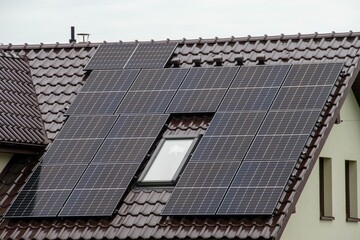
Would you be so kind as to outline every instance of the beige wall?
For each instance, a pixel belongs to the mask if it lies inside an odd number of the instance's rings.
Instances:
[[[13,155],[14,154],[6,153],[0,153],[0,174],[5,167]]]
[[[336,219],[332,221],[320,220],[319,195],[319,167],[318,162],[315,166],[301,195],[296,207],[296,212],[291,216],[283,234],[281,240],[304,240],[315,239],[319,240],[324,239],[329,240],[360,240],[360,223],[356,222],[346,222],[345,195],[345,160],[357,160],[358,184],[358,194],[359,196],[360,156],[360,110],[352,91],[347,98],[341,110],[341,118],[343,122],[334,126],[322,151],[320,157],[332,158],[332,179],[333,215]]]

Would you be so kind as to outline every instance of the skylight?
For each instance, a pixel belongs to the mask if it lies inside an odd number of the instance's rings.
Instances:
[[[169,138],[170,139],[163,139],[160,144],[144,173],[141,179],[141,181],[145,183],[158,182],[171,182],[175,181],[178,175],[181,170],[183,165],[189,154],[195,141],[195,138],[177,138],[173,139]]]

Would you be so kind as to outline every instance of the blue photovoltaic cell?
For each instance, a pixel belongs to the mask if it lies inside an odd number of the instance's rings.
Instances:
[[[280,87],[286,75],[289,70],[291,65],[259,65],[257,66],[245,66],[241,67],[232,84],[230,88],[244,88],[265,87]]]
[[[241,162],[242,159],[251,143],[253,136],[228,136],[224,137],[220,136],[218,137],[204,136],[201,140],[194,153],[190,161],[192,162],[195,161],[218,162],[219,161],[223,162],[224,161],[234,161]]]
[[[178,43],[171,42],[157,43],[151,42],[149,43],[139,43],[136,49],[125,66],[125,68],[162,68],[164,67],[174,51]]]
[[[188,89],[205,89],[224,88],[228,88],[232,81],[239,68],[237,67],[210,67],[208,68],[191,68],[188,74],[185,78],[180,88],[181,90]]]
[[[215,90],[179,90],[174,97],[171,102],[166,112],[169,113],[195,113],[212,112],[216,112],[217,109],[222,99],[226,92],[226,89],[217,89]]]
[[[217,135],[223,136],[238,135],[253,135],[257,132],[259,127],[265,116],[266,111],[258,111],[254,112],[217,112],[211,121],[210,125],[207,130],[206,136]]]
[[[66,113],[68,115],[75,115],[73,114],[82,115],[96,115],[113,114],[117,108],[122,99],[125,95],[126,92],[92,92],[90,93],[79,93],[77,97],[74,102]]]
[[[148,91],[159,90],[177,90],[187,73],[189,69],[175,68],[167,68],[165,69],[143,69],[138,76],[131,87],[129,91],[139,91],[144,90]]]
[[[262,135],[257,135],[248,152],[245,160],[268,161],[292,161],[296,162],[303,150],[309,137],[309,134],[304,134],[302,135],[268,135],[260,136]]]
[[[313,130],[308,126],[315,125],[319,117],[320,111],[316,110],[317,111],[270,111],[268,114],[259,131],[259,135],[276,134],[309,134]]]
[[[104,189],[98,189],[94,190],[90,189],[86,189],[74,190],[74,191],[67,201],[67,203],[62,207],[61,211],[58,216],[68,217],[77,216],[110,216],[113,214],[116,207],[121,198],[127,190],[123,188],[119,189],[112,189],[106,188]]]
[[[127,91],[135,79],[139,72],[139,70],[129,69],[122,70],[112,70],[92,71],[90,75],[86,81],[84,86],[81,92],[88,92],[111,91]]]
[[[32,190],[55,189],[67,189],[71,190],[76,184],[78,180],[79,180],[87,165],[87,164],[80,165],[76,164],[70,165],[55,165],[39,166],[34,172],[26,184],[23,190]]]
[[[85,189],[114,188],[126,188],[134,176],[136,171],[139,166],[139,162],[135,164],[91,164],[86,170],[78,184],[77,184],[75,189]]]
[[[148,91],[128,92],[127,94],[119,106],[116,112],[120,114],[125,113],[164,113],[174,95],[176,91],[172,90],[173,91]]]
[[[43,191],[30,191],[22,190],[18,195],[16,199],[12,205],[6,213],[6,217],[10,218],[13,217],[49,217],[56,217],[66,199],[70,195],[71,190]]]
[[[146,115],[121,115],[110,132],[107,138],[129,138],[150,137],[157,137],[157,136],[163,127],[169,116],[170,115],[164,114],[151,114]]]
[[[224,162],[220,161],[218,162],[189,162],[185,169],[180,181],[177,183],[176,188],[177,192],[180,188],[209,187],[207,186],[216,187],[228,187],[229,183],[234,176],[239,165],[239,162]]]
[[[151,138],[136,138],[114,139],[106,139],[99,150],[94,159],[91,163],[100,163],[104,164],[109,163],[135,163],[139,164],[143,161],[145,156],[150,149],[151,146],[155,140],[155,137]]]
[[[55,164],[88,164],[91,160],[100,146],[103,140],[101,139],[87,139],[85,140],[56,140],[52,143],[50,147],[41,159],[42,161],[42,165]]]
[[[64,126],[59,135],[56,139],[78,139],[82,138],[86,139],[91,138],[104,138],[107,134],[111,128],[118,116],[70,116]]]
[[[225,96],[224,99],[219,107],[218,111],[222,111],[226,112],[233,111],[265,110],[269,110],[270,105],[275,97],[278,90],[278,88],[250,88],[248,89],[230,89]]]
[[[282,87],[279,92],[277,96],[271,109],[276,110],[282,109],[280,110],[303,109],[318,109],[318,110],[322,109],[331,91],[332,86],[313,86],[305,87],[302,86],[298,87]]]
[[[321,63],[319,64],[297,64],[293,65],[285,81],[283,86],[297,86],[318,85],[328,85],[333,86],[344,65],[343,63]]]
[[[129,60],[131,56],[134,52],[138,45],[133,43],[107,43],[99,46],[94,55],[90,60],[84,70],[108,70],[123,69],[126,64]]]
[[[267,186],[267,187],[230,188],[225,197],[217,212],[217,215],[271,215],[274,211],[280,195],[283,191],[283,187],[271,187]]]
[[[171,197],[166,206],[162,212],[162,215],[176,215],[180,216],[189,215],[210,215],[214,216],[221,201],[226,192],[227,187],[220,187],[212,188],[206,187],[208,188],[202,187],[204,188],[181,188],[173,192]]]
[[[269,187],[267,186],[276,187],[283,187],[285,182],[287,181],[294,167],[294,161],[290,161],[286,162],[282,161],[245,161],[241,165],[241,166],[235,177],[231,187]]]

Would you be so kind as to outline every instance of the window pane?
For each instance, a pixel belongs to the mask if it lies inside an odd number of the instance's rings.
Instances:
[[[167,139],[162,146],[151,166],[144,178],[143,181],[170,181],[174,176],[186,154],[194,139]]]

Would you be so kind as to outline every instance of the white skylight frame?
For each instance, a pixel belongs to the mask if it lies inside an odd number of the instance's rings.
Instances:
[[[194,150],[199,138],[199,134],[195,136],[164,136],[160,141],[152,156],[143,171],[139,178],[139,180],[138,184],[141,185],[175,185],[178,179],[193,151]],[[146,180],[146,177],[149,172],[157,159],[158,156],[167,141],[171,141],[172,140],[192,140],[192,142],[189,146],[172,177],[165,180]]]

